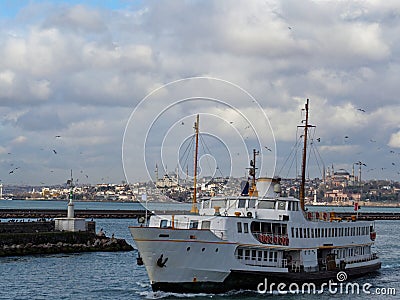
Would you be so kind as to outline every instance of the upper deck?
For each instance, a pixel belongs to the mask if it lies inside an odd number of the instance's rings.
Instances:
[[[303,213],[300,208],[300,204],[298,199],[291,197],[263,198],[244,196],[237,197],[215,197],[206,199],[202,199],[199,214],[203,216],[224,216],[247,217],[252,217],[260,219],[269,219],[274,220],[287,221],[300,218],[304,219]]]

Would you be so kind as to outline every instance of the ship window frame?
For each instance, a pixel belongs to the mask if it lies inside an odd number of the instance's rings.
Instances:
[[[257,250],[257,261],[262,261],[263,257],[263,251],[261,250]]]
[[[299,238],[299,228],[295,228],[296,238]]]
[[[267,250],[262,251],[264,252],[263,255],[263,261],[268,262],[268,257],[269,251]]]
[[[189,229],[198,229],[199,224],[199,220],[190,220],[189,225]]]
[[[239,198],[238,203],[238,208],[246,208],[247,200],[248,199]]]
[[[257,260],[257,250],[256,249],[252,249],[251,252],[251,260]]]
[[[243,223],[243,232],[245,233],[249,233],[249,228],[248,223]]]
[[[286,205],[287,201],[279,200],[277,201],[275,202],[277,202],[276,207],[277,210],[286,210]]]
[[[225,208],[226,208],[227,204],[225,203],[227,203],[227,199],[215,199],[211,200],[211,208],[214,209],[216,208],[214,207]]]
[[[237,231],[238,233],[242,233],[242,223],[241,222],[237,222]]]
[[[243,259],[243,248],[238,248],[237,251],[237,258],[239,259]]]
[[[258,202],[258,209],[275,209],[276,201],[274,200],[262,200]],[[264,205],[264,204],[268,204],[269,205]]]
[[[315,238],[315,235],[314,228],[311,228],[311,238]]]
[[[302,238],[303,238],[303,232],[302,228],[299,228],[299,237]]]
[[[201,229],[208,230],[210,229],[211,225],[211,221],[207,220],[203,220],[201,223]]]
[[[256,200],[254,199],[249,199],[247,205],[248,208],[255,208],[256,206]]]
[[[244,253],[245,255],[244,256],[245,260],[250,260],[251,256],[250,249],[245,249]]]
[[[202,203],[202,207],[205,209],[211,208],[210,207],[211,200],[209,199],[205,200],[203,200]]]
[[[294,238],[295,237],[294,234],[294,229],[295,228],[291,227],[291,237]]]
[[[160,221],[160,228],[168,228],[168,221],[170,220],[163,219],[161,220]]]

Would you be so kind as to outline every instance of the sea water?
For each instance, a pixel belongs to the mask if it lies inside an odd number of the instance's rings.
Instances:
[[[377,237],[375,248],[382,260],[382,268],[378,273],[350,281],[362,287],[365,283],[372,286],[367,290],[372,294],[366,294],[361,291],[357,294],[347,294],[338,292],[334,294],[326,290],[321,294],[302,294],[300,290],[298,295],[282,295],[276,292],[272,294],[261,294],[255,291],[242,291],[219,294],[175,294],[159,292],[152,292],[144,266],[136,266],[137,251],[125,252],[104,252],[46,255],[35,255],[19,257],[8,257],[0,258],[0,299],[144,299],[247,299],[332,299],[400,299],[400,221],[376,221]],[[103,228],[109,237],[114,233],[115,237],[123,238],[133,245],[128,226],[137,225],[137,221],[132,219],[95,219],[97,229]],[[377,291],[389,291],[397,295],[377,295]]]

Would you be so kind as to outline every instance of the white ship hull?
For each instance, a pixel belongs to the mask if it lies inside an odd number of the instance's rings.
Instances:
[[[289,251],[295,251],[291,247],[282,245],[249,244],[232,240],[227,237],[221,236],[220,232],[204,229],[189,229],[150,227],[129,227],[149,277],[152,289],[156,291],[218,293],[232,290],[249,289],[256,290],[258,285],[266,280],[270,283],[297,283],[308,282],[321,283],[336,279],[337,273],[341,270],[340,267],[329,270],[325,269],[306,272],[302,270],[293,268],[294,264],[289,262],[278,255],[277,262],[272,266],[267,266],[264,262],[257,259],[246,261],[237,258],[237,247],[252,247],[261,251],[268,251],[272,249],[278,253],[285,253]],[[349,263],[342,267],[349,278],[363,275],[378,270],[381,264],[380,259],[371,255],[367,260],[365,256],[359,262]],[[226,217],[216,217],[222,219]]]

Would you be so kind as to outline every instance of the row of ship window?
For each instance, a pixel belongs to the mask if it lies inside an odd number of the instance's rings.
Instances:
[[[357,227],[335,228],[291,228],[291,234],[293,238],[315,238],[334,237],[351,236],[355,236],[370,235],[370,228],[367,226],[363,227]]]
[[[333,250],[333,253],[335,253],[337,258],[339,259],[349,257],[363,255],[367,255],[371,253],[371,251],[370,247],[366,246],[367,247],[363,247],[359,246],[361,247],[356,247],[344,249],[337,249]]]
[[[277,251],[263,250],[255,250],[238,248],[237,251],[236,255],[237,259],[252,260],[262,261],[277,262],[278,258],[278,254]]]

